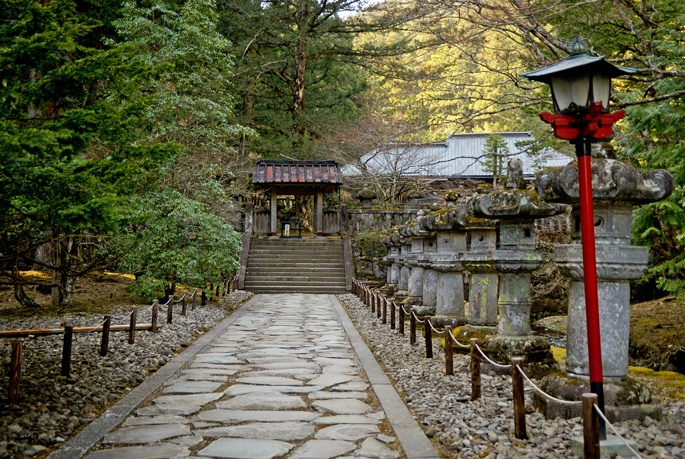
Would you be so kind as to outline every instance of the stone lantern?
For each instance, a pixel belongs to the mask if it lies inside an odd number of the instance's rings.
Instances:
[[[383,262],[388,266],[386,276],[386,282],[385,291],[386,295],[391,296],[393,295],[398,286],[399,278],[399,272],[400,268],[398,263],[399,259],[401,243],[399,234],[396,229],[393,234],[381,243],[386,247],[388,251],[387,256],[383,258]]]
[[[549,345],[543,338],[532,334],[530,324],[531,295],[530,290],[531,272],[541,267],[544,256],[543,252],[535,249],[535,235],[534,220],[558,214],[566,210],[564,205],[546,203],[533,191],[526,190],[522,175],[522,160],[513,158],[509,163],[505,190],[476,196],[469,200],[467,206],[469,213],[478,218],[499,219],[499,242],[497,250],[490,252],[490,260],[499,274],[499,288],[498,305],[499,319],[497,336],[485,338],[482,347],[498,360],[508,363],[514,355],[523,357],[524,365],[538,374],[549,370],[554,364]]]
[[[351,195],[351,197],[360,201],[361,208],[367,209],[371,208],[373,200],[377,199],[377,194],[371,190],[365,188],[365,189]]]
[[[403,302],[408,305],[422,305],[423,301],[423,279],[424,269],[419,263],[419,259],[423,254],[428,245],[434,237],[434,233],[423,230],[418,222],[412,222],[400,228],[400,235],[407,239],[410,244],[410,249],[404,260],[404,264],[409,268],[408,287],[408,295]]]
[[[649,248],[630,245],[633,205],[659,201],[669,196],[673,189],[673,177],[667,172],[659,169],[645,174],[629,163],[599,156],[599,149],[594,149],[591,168],[594,208],[594,231],[596,243],[597,278],[602,364],[606,392],[607,416],[611,419],[627,419],[631,417],[658,416],[648,404],[650,398],[646,389],[636,390],[637,384],[627,378],[630,323],[630,281],[640,278],[647,268]],[[583,264],[579,217],[578,169],[576,163],[537,174],[536,186],[539,195],[547,201],[572,204],[572,243],[555,246],[554,258],[560,269],[571,281],[569,297],[566,368],[571,380],[554,379],[546,382],[547,389],[568,396],[568,391],[578,387],[577,380],[588,380],[590,375],[588,355]],[[632,398],[614,394],[630,392],[643,394]],[[629,409],[620,405],[633,405]],[[635,405],[644,405],[638,410]]]
[[[466,248],[466,233],[464,227],[465,209],[453,207],[449,209],[443,209],[432,213],[421,218],[420,223],[424,230],[433,232],[435,236],[436,250],[419,257],[419,262],[424,268],[424,309],[426,304],[427,291],[430,298],[434,292],[435,304],[432,312],[424,312],[435,316],[433,320],[435,324],[456,326],[464,323],[464,284],[463,275],[464,269],[461,259]]]

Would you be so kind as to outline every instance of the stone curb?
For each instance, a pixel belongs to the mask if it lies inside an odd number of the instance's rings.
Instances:
[[[419,426],[369,349],[339,301],[333,294],[328,296],[342,324],[379,401],[401,444],[407,459],[439,459],[439,456],[423,431]]]
[[[158,370],[88,425],[81,431],[48,456],[47,459],[77,459],[81,458],[110,431],[120,423],[141,403],[171,377],[208,344],[225,330],[231,324],[242,316],[245,312],[256,300],[259,295],[256,295],[213,328],[195,341],[183,351]]]

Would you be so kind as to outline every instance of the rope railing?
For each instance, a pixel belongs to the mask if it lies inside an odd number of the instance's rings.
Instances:
[[[425,323],[425,320],[422,320],[417,317],[419,316],[416,316],[415,311],[412,309],[411,313],[414,318],[415,322],[420,325]]]
[[[475,348],[476,346],[476,349],[486,362],[495,367],[500,369],[507,370],[512,368],[512,364],[505,364],[505,365],[495,362],[486,355],[477,343],[476,342]]]
[[[74,349],[73,334],[78,333],[86,333],[101,332],[100,355],[105,357],[108,353],[110,331],[128,331],[128,343],[132,345],[135,343],[135,330],[149,330],[154,333],[158,332],[157,318],[159,306],[166,306],[167,312],[167,323],[171,323],[174,304],[181,302],[183,306],[182,314],[186,316],[186,308],[187,300],[191,298],[194,311],[199,289],[195,288],[190,296],[186,291],[178,300],[174,299],[173,295],[169,295],[167,302],[161,305],[157,299],[146,309],[142,313],[151,312],[151,324],[137,324],[138,308],[134,307],[122,318],[117,320],[128,324],[122,325],[112,325],[112,315],[106,315],[100,324],[90,327],[76,327],[62,322],[62,328],[0,331],[0,338],[18,338],[28,336],[63,334],[63,345],[61,371],[62,376],[70,377],[71,359]],[[19,398],[20,372],[23,349],[23,342],[19,340],[11,340],[11,347],[8,400],[10,404],[18,404]],[[237,283],[237,276],[233,276],[229,282]]]
[[[453,334],[450,333],[449,336],[451,337],[451,341],[458,346],[462,348],[470,348],[470,345],[463,344],[456,339]]]
[[[593,409],[597,414],[605,423],[607,425],[611,428],[614,433],[624,444],[631,452],[635,456],[639,459],[643,459],[641,455],[621,436],[615,427],[611,424],[597,404],[593,403]]]
[[[582,405],[582,401],[572,401],[560,399],[553,396],[545,392],[534,383],[525,373],[521,367],[516,367],[518,371],[526,381],[533,389],[536,393],[550,401],[553,401],[562,405],[574,408],[580,408]]]

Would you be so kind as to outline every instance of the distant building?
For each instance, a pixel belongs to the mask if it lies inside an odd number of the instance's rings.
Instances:
[[[493,175],[484,168],[485,152],[485,140],[492,135],[500,135],[508,146],[509,154],[503,161],[505,174],[507,164],[510,158],[519,157],[523,162],[524,176],[531,178],[536,173],[544,168],[565,166],[574,159],[553,149],[548,148],[534,155],[528,153],[526,146],[517,146],[518,143],[534,141],[529,132],[499,132],[497,133],[481,133],[451,134],[445,142],[418,144],[394,144],[382,149],[375,150],[363,156],[360,161],[372,173],[408,176],[445,177],[458,177],[478,179],[486,179]],[[343,175],[354,175],[360,172],[358,165],[349,165],[342,168]]]

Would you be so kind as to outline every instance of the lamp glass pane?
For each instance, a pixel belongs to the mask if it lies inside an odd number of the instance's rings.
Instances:
[[[551,77],[551,85],[555,101],[557,112],[561,113],[572,112],[585,109],[588,107],[589,94],[590,90],[590,75],[580,72],[575,74],[565,73]]]
[[[597,72],[593,74],[593,102],[602,102],[604,112],[609,110],[610,97],[611,89],[611,78],[604,74]]]

